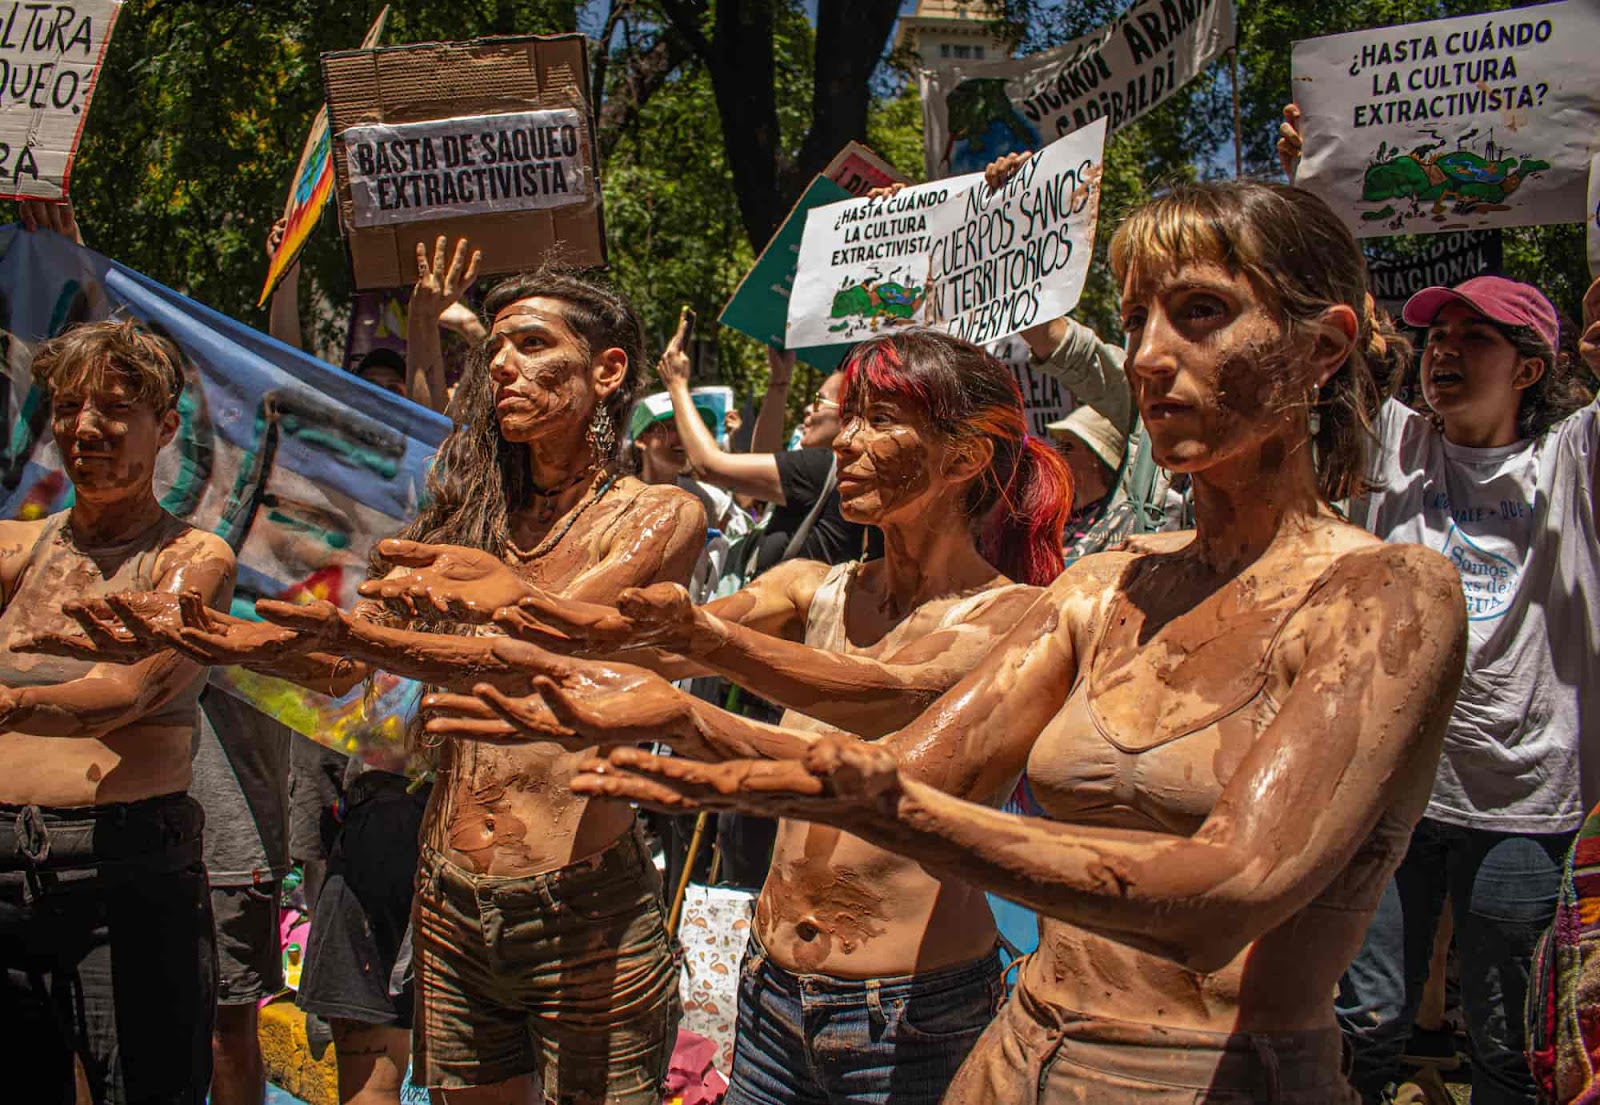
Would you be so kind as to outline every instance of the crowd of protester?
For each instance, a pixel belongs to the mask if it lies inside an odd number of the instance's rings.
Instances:
[[[0,998],[20,1101],[261,1102],[257,1007],[284,988],[279,908],[293,866],[312,921],[297,1004],[335,1046],[341,1102],[397,1104],[406,1073],[445,1102],[660,1102],[681,1013],[667,893],[688,874],[757,895],[739,986],[730,1102],[1390,1102],[1441,1015],[1448,971],[1477,1105],[1578,1099],[1592,1063],[1579,960],[1542,978],[1537,946],[1574,890],[1568,854],[1600,787],[1592,717],[1600,707],[1599,280],[1575,329],[1538,288],[1495,275],[1418,292],[1393,320],[1373,300],[1359,246],[1324,202],[1289,185],[1241,181],[1179,186],[1127,215],[1110,245],[1125,345],[1063,317],[1023,332],[1032,367],[1060,379],[1076,407],[1034,438],[1011,370],[981,349],[929,329],[894,330],[850,349],[805,406],[796,448],[783,448],[794,354],[770,351],[768,385],[749,435],[692,385],[688,326],[680,323],[647,390],[644,329],[628,299],[598,279],[545,267],[501,282],[470,308],[480,257],[466,240],[418,249],[404,355],[376,348],[349,370],[452,420],[418,518],[378,547],[358,605],[258,603],[259,622],[231,616],[234,553],[158,505],[155,460],[178,426],[182,355],[169,338],[129,320],[82,324],[33,351],[73,505],[41,521],[0,521]],[[325,750],[205,679],[229,664],[343,695],[381,669],[417,681],[408,748],[381,762]],[[1009,975],[986,890],[1038,913],[1039,946]],[[270,302],[271,335],[303,347],[293,266]],[[22,225],[83,241],[69,205],[27,203]],[[441,328],[474,344],[459,380],[446,369]],[[1279,148],[1291,180],[1300,142],[1291,110]],[[713,815],[714,852],[694,854],[695,818]],[[996,189],[1023,163],[1013,155],[988,167]],[[1000,811],[1021,790],[1033,816]]]

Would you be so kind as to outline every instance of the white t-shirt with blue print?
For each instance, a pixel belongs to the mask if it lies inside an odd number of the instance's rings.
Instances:
[[[1381,412],[1374,491],[1352,503],[1351,520],[1390,542],[1419,543],[1443,553],[1460,571],[1470,621],[1467,665],[1427,816],[1450,824],[1509,832],[1544,833],[1573,829],[1600,796],[1600,570],[1596,529],[1600,412],[1592,403],[1536,438],[1497,448],[1469,448],[1449,444],[1428,419],[1392,400]],[[1592,748],[1580,768],[1580,742],[1585,733]]]

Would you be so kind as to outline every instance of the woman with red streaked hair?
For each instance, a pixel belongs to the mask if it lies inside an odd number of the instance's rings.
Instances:
[[[979,661],[1062,569],[1061,530],[1070,506],[1070,474],[1052,449],[1026,435],[1022,398],[1008,368],[975,346],[933,331],[909,330],[861,344],[846,362],[841,430],[834,442],[843,515],[884,531],[886,556],[866,563],[783,562],[734,595],[695,609],[675,584],[624,593],[617,608],[533,598],[495,618],[520,639],[495,642],[500,658],[540,671],[535,690],[555,682],[587,688],[577,710],[605,715],[608,703],[626,702],[630,732],[608,731],[608,740],[659,739],[646,714],[687,711],[773,739],[771,747],[681,742],[680,753],[696,757],[798,754],[805,739],[735,717],[677,690],[668,680],[708,669],[789,708],[784,725],[812,733],[832,725],[873,739],[905,724]],[[1004,993],[994,923],[982,892],[843,833],[801,822],[782,822],[743,969],[731,1103],[863,1100],[934,1103],[998,1008]],[[525,699],[433,696],[430,731],[499,740],[572,735],[535,694]],[[907,771],[930,784],[998,807],[1011,785],[972,788],[950,756],[936,746],[904,747],[886,740]],[[626,656],[656,670],[549,655],[527,641],[594,656]]]

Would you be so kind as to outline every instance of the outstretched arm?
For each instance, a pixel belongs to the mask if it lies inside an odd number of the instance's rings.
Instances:
[[[1252,746],[1201,828],[1191,836],[1095,828],[1008,815],[952,797],[932,779],[915,779],[903,768],[887,783],[884,770],[835,776],[838,749],[821,744],[809,755],[810,780],[764,778],[760,792],[729,800],[732,780],[683,779],[687,768],[640,762],[620,752],[600,772],[575,779],[574,791],[644,800],[687,793],[696,804],[751,809],[832,823],[941,872],[975,882],[1044,913],[1164,955],[1198,971],[1214,971],[1314,899],[1347,864],[1385,812],[1415,821],[1425,806],[1465,654],[1465,611],[1458,584],[1445,561],[1424,550],[1393,546],[1349,558],[1336,577],[1295,620],[1304,626],[1304,657],[1282,710]],[[1039,686],[1036,674],[1018,668],[1013,697],[1030,698]],[[962,687],[949,697],[961,708]]]
[[[431,263],[424,242],[417,243],[416,254],[418,275],[408,307],[407,324],[407,394],[413,401],[438,412],[444,413],[448,397],[440,332],[441,319],[445,311],[457,302],[476,278],[481,252],[471,250],[467,238],[458,239],[450,263],[446,265],[447,237],[437,237]]]

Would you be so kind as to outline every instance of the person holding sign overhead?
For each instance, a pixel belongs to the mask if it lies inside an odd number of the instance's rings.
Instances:
[[[1404,321],[1425,331],[1420,373],[1423,412],[1388,400],[1376,425],[1381,445],[1369,492],[1351,500],[1350,518],[1388,541],[1418,543],[1442,552],[1459,570],[1471,626],[1466,667],[1429,805],[1340,991],[1338,1011],[1354,1056],[1353,1080],[1369,1102],[1399,1077],[1399,1064],[1426,981],[1434,931],[1447,894],[1451,903],[1476,1103],[1533,1102],[1535,1090],[1524,1055],[1523,1011],[1535,943],[1554,915],[1563,858],[1585,809],[1600,799],[1600,748],[1579,759],[1583,719],[1600,716],[1600,660],[1591,642],[1600,618],[1600,550],[1594,526],[1600,495],[1600,413],[1563,353],[1557,310],[1537,288],[1497,276],[1482,276],[1453,287],[1424,288],[1404,304]],[[1286,107],[1278,150],[1288,171],[1301,153],[1297,108]],[[1586,315],[1600,309],[1599,280],[1586,295]]]

